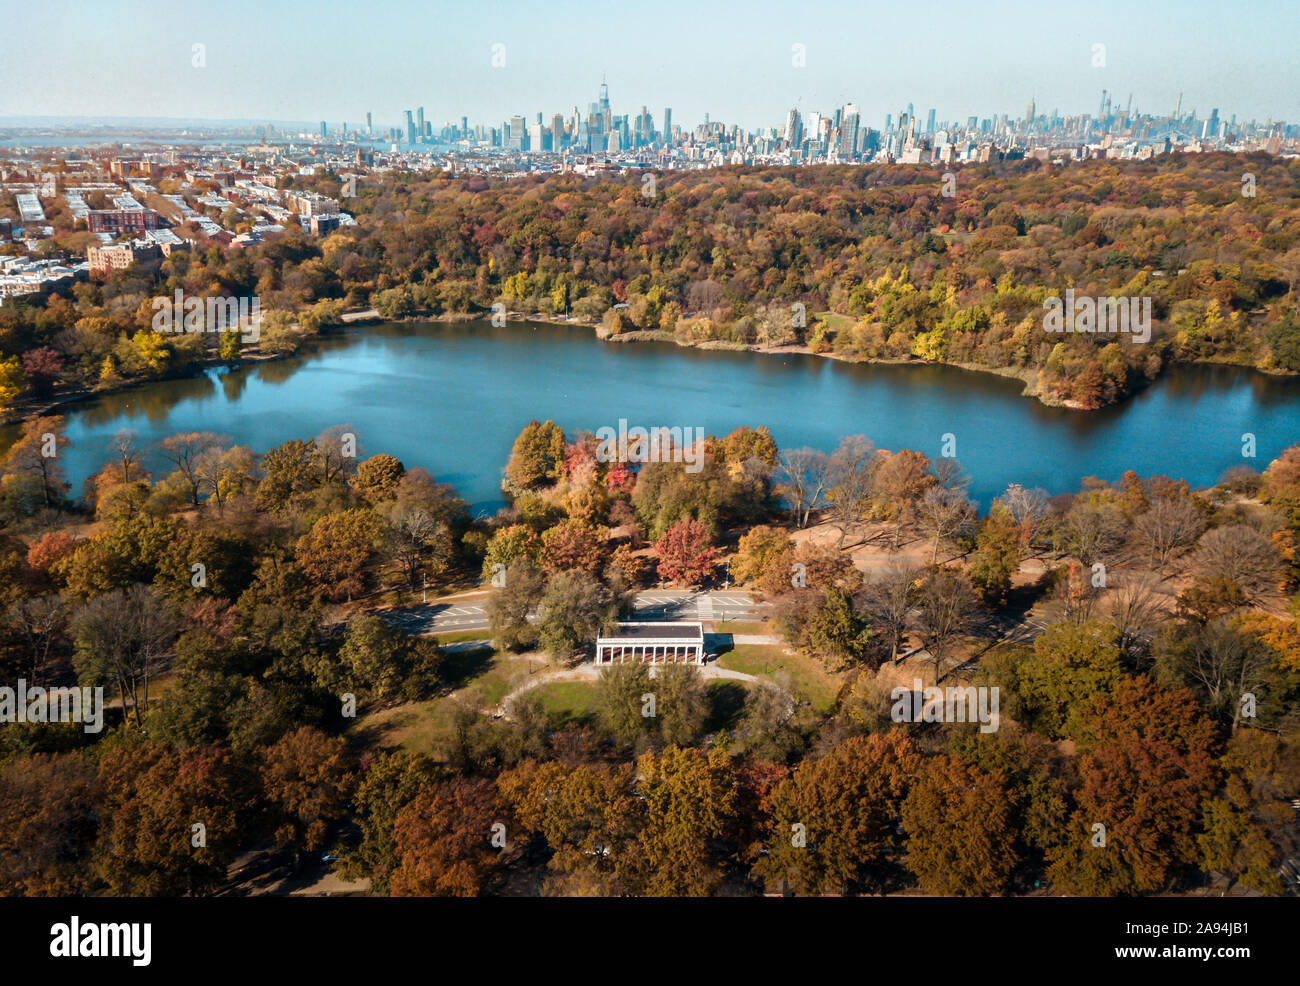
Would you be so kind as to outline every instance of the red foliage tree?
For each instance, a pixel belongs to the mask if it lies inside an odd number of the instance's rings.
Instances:
[[[658,570],[661,577],[690,586],[699,585],[712,569],[715,553],[710,532],[704,524],[689,518],[684,518],[671,526],[654,545],[653,550],[659,559]]]

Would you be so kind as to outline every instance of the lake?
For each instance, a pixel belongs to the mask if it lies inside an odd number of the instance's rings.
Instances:
[[[1261,469],[1284,448],[1300,440],[1300,381],[1233,367],[1178,367],[1121,406],[1094,413],[1051,408],[1021,396],[1018,381],[944,366],[849,364],[818,357],[688,349],[668,343],[605,344],[595,340],[590,328],[520,323],[494,329],[488,322],[372,325],[320,340],[295,357],[209,371],[195,378],[159,381],[69,406],[64,410],[71,446],[63,455],[73,490],[107,458],[110,439],[121,428],[133,429],[146,444],[178,431],[215,431],[260,452],[291,438],[311,438],[333,424],[352,424],[364,455],[384,451],[453,485],[479,510],[501,505],[500,476],[514,438],[529,419],[553,419],[568,432],[627,425],[697,428],[720,436],[741,425],[767,425],[781,447],[813,446],[830,452],[843,435],[862,434],[884,449],[912,448],[937,458],[946,433],[954,435],[957,459],[972,476],[971,495],[985,506],[1012,481],[1058,493],[1077,491],[1085,475],[1115,481],[1124,470],[1182,478],[1195,486],[1210,486],[1231,466],[1245,464]],[[1243,433],[1255,435],[1256,458],[1242,458]],[[17,428],[0,428],[0,444],[7,448]]]

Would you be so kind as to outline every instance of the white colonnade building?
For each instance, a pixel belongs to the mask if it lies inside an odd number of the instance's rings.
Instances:
[[[690,663],[700,665],[704,663],[704,642],[701,622],[631,622],[619,624],[616,633],[598,638],[596,642],[595,664],[599,665],[637,661],[654,664]]]

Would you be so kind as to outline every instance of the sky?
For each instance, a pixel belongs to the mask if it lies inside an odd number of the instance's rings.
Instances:
[[[377,127],[400,125],[404,109],[422,106],[436,128],[449,120],[498,125],[513,114],[586,112],[606,75],[614,113],[636,114],[644,104],[660,124],[664,106],[671,106],[674,122],[688,126],[709,118],[750,128],[782,127],[789,108],[828,113],[847,102],[857,103],[866,124],[877,127],[911,101],[922,118],[934,106],[939,121],[1023,113],[1032,97],[1038,113],[1097,113],[1103,88],[1112,91],[1114,104],[1163,115],[1172,111],[1181,91],[1184,109],[1242,119],[1300,120],[1300,3],[1295,0],[1151,0],[1079,3],[1072,0],[1008,0],[1004,2],[804,0],[730,2],[547,0],[346,0],[172,0],[0,0],[4,45],[0,65],[0,116],[174,117],[362,124],[369,110]],[[1094,65],[1096,45],[1104,45],[1104,65]],[[795,45],[803,45],[804,65],[796,65]]]

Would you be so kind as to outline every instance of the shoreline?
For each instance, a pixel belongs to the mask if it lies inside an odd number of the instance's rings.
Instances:
[[[1073,401],[1046,398],[1037,392],[1038,370],[1012,367],[998,368],[979,364],[932,361],[900,357],[850,358],[829,351],[817,352],[805,344],[764,345],[712,340],[685,343],[668,330],[635,330],[610,336],[598,322],[544,315],[512,312],[506,314],[507,322],[525,322],[593,330],[595,341],[618,344],[665,342],[683,348],[711,351],[753,352],[765,355],[794,355],[818,357],[850,364],[917,366],[942,366],[1018,380],[1024,385],[1020,396],[1036,400],[1040,405],[1090,413],[1121,407],[1155,380],[1142,385],[1117,402],[1092,409]],[[214,357],[192,364],[187,370],[152,378],[124,381],[105,388],[79,388],[44,400],[23,402],[0,416],[0,427],[19,424],[32,418],[58,414],[61,408],[91,401],[98,396],[119,393],[164,380],[194,378],[220,366],[236,369],[247,363],[275,361],[299,355],[305,347],[278,353],[253,352],[232,361]],[[315,338],[335,335],[357,326],[419,322],[451,324],[487,320],[485,313],[420,313],[394,319],[381,316],[374,308],[340,314],[338,323],[322,329]],[[1162,373],[1175,366],[1220,366],[1251,370],[1276,378],[1300,377],[1297,372],[1226,361],[1197,360],[1170,362]]]

